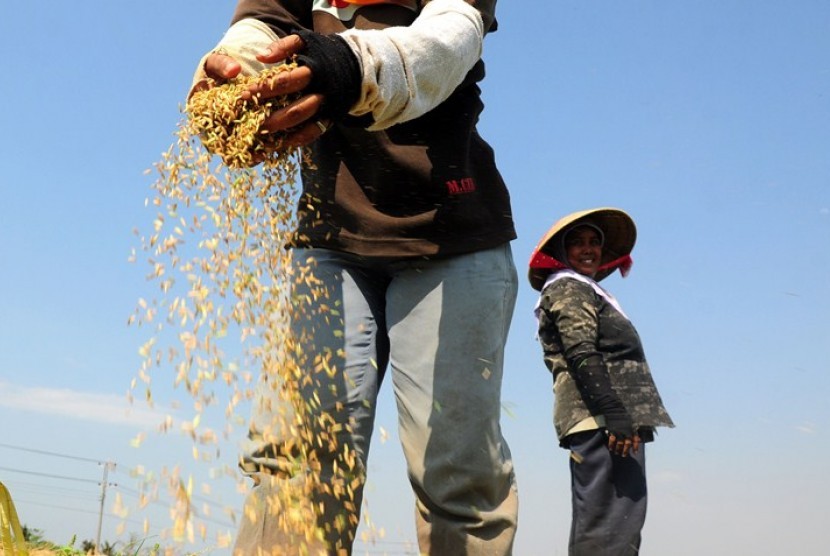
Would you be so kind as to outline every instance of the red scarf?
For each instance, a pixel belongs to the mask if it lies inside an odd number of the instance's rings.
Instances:
[[[538,250],[533,256],[529,263],[530,269],[550,270],[554,271],[569,268],[567,265],[552,257]],[[626,255],[600,266],[596,271],[599,272],[609,270],[613,270],[619,268],[620,272],[623,277],[627,276],[631,268],[633,261],[630,255]]]

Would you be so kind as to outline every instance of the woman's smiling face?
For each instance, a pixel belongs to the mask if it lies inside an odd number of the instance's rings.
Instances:
[[[595,275],[600,265],[602,252],[602,239],[594,228],[587,226],[579,226],[568,232],[565,241],[565,248],[568,264],[572,269],[581,274],[591,277]]]

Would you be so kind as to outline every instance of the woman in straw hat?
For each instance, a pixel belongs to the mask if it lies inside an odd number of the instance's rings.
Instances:
[[[570,451],[573,511],[569,555],[620,555],[638,553],[646,509],[645,442],[653,441],[655,426],[673,426],[652,379],[638,334],[614,297],[597,284],[618,268],[625,277],[631,265],[630,253],[637,237],[633,220],[623,211],[612,208],[598,208],[570,214],[554,224],[535,248],[530,261],[529,278],[531,285],[542,293],[535,310],[538,321],[538,336],[544,352],[544,361],[553,375],[555,397],[554,422],[560,445]]]

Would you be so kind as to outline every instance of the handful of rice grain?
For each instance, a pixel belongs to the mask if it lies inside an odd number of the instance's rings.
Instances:
[[[279,74],[296,68],[297,64],[292,62],[269,67],[255,76],[239,76],[219,85],[193,94],[187,102],[186,111],[189,119],[190,133],[201,138],[202,143],[208,151],[221,157],[224,163],[230,168],[242,168],[252,166],[255,154],[268,156],[283,150],[283,134],[262,132],[260,128],[265,119],[276,110],[289,104],[297,95],[283,95],[261,101],[257,96],[245,101],[242,96],[250,85],[266,83],[277,78]]]

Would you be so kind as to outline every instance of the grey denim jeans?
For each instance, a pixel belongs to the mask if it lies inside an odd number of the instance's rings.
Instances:
[[[327,311],[310,311],[290,324],[306,338],[304,349],[309,361],[325,359],[337,372],[316,374],[305,395],[319,400],[319,411],[328,413],[345,425],[338,434],[338,445],[347,446],[357,455],[356,477],[365,474],[378,392],[385,374],[390,373],[398,412],[399,434],[407,463],[408,476],[416,497],[416,526],[421,554],[447,555],[511,555],[518,510],[517,493],[511,455],[500,428],[501,392],[505,344],[517,294],[518,280],[509,243],[496,248],[447,258],[367,258],[321,249],[295,249],[294,267],[311,266],[314,278],[325,283]],[[250,496],[235,547],[234,554],[296,554],[291,539],[277,533],[267,521],[279,518],[262,509],[269,492],[280,488],[280,481],[300,479],[279,474],[285,467],[273,437],[263,433],[274,416],[274,401],[255,403],[250,449],[243,457],[243,465],[260,480]],[[354,518],[341,528],[328,527],[318,551],[331,554],[350,554],[357,524]],[[340,501],[320,495],[324,511],[317,517],[322,529],[349,511]],[[363,483],[360,479],[352,500],[359,513]],[[319,453],[324,473],[335,454]],[[310,297],[305,285],[298,284],[295,295]],[[263,400],[274,390],[265,386]]]

